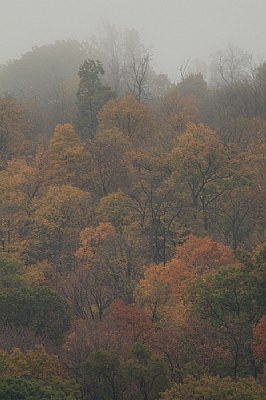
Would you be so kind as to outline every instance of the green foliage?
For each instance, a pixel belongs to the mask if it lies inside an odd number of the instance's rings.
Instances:
[[[110,87],[104,86],[99,78],[104,75],[104,70],[102,64],[98,59],[97,61],[91,60],[85,60],[79,70],[79,75],[80,79],[79,86],[77,93],[77,109],[78,107],[76,123],[77,129],[82,138],[90,138],[95,137],[97,125],[97,114],[106,102],[111,99],[114,95]]]
[[[234,377],[252,373],[253,365],[250,343],[252,336],[252,329],[264,313],[266,308],[265,283],[265,272],[255,266],[241,267],[243,268],[231,267],[223,269],[214,274],[195,279],[189,286],[188,293],[188,299],[192,305],[192,311],[210,323],[210,328],[218,334],[223,343],[223,347],[231,353],[231,373]]]
[[[10,257],[6,256],[0,256],[0,290],[6,289],[10,289],[15,288],[21,285],[21,281],[22,267],[18,261]]]
[[[223,325],[227,319],[231,321],[234,318],[249,321],[252,323],[256,323],[265,311],[266,303],[261,291],[265,288],[265,278],[263,270],[260,270],[253,266],[250,267],[236,268],[226,268],[219,271],[215,274],[199,278],[191,283],[189,291],[189,297],[192,302],[194,308],[204,318],[212,320],[212,322],[219,325]]]
[[[204,376],[199,380],[190,377],[185,380],[183,384],[176,385],[169,390],[162,394],[162,399],[165,400],[266,400],[266,392],[252,379],[241,379],[236,382],[229,378],[222,379],[219,377]]]
[[[125,369],[128,380],[128,386],[131,393],[131,398],[136,399],[150,400],[157,399],[160,392],[163,392],[168,386],[168,372],[165,364],[163,360],[157,356],[153,355],[146,347],[146,346],[140,343],[136,343],[133,347],[132,354],[134,356],[125,363]]]
[[[25,379],[9,377],[0,379],[0,399],[7,400],[78,400],[80,397],[76,389],[78,388],[65,386],[61,384],[57,385],[47,385],[39,383],[32,382]]]
[[[118,232],[122,232],[124,227],[129,223],[130,219],[129,201],[127,197],[123,193],[119,192],[116,192],[104,197],[100,201],[96,211],[98,219],[102,222],[109,222],[115,227]]]
[[[92,354],[88,361],[84,363],[84,379],[85,385],[84,389],[96,399],[109,399],[116,400],[121,398],[122,394],[125,389],[124,385],[123,372],[118,354],[105,350],[101,350]]]
[[[86,56],[86,52],[82,50],[79,42],[74,40],[67,41],[57,41],[53,44],[46,45],[38,47],[34,47],[31,51],[24,54],[20,59],[10,62],[2,73],[0,83],[0,92],[7,92],[16,93],[19,95],[30,96],[37,95],[42,100],[48,100],[50,95],[54,95],[54,91],[59,81],[71,78],[75,75],[79,65]]]
[[[167,388],[168,382],[167,370],[163,360],[155,356],[142,344],[136,343],[133,348],[131,357],[126,361],[121,361],[117,353],[104,350],[101,350],[92,354],[88,361],[84,363],[84,374],[85,388],[90,395],[97,399],[110,399],[114,400],[119,399],[153,400],[158,398],[159,393]]]
[[[45,287],[35,288],[27,288],[23,287],[0,293],[0,307],[1,311],[0,320],[0,324],[2,327],[11,326],[22,326],[30,328],[37,335],[51,339],[55,341],[60,341],[62,337],[69,327],[69,318],[68,309],[66,303],[60,298],[58,294]]]

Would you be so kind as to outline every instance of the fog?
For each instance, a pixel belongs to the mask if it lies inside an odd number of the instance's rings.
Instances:
[[[30,51],[32,47],[52,43],[56,40],[67,39],[75,39],[82,40],[97,34],[100,25],[104,21],[114,24],[119,28],[134,28],[139,32],[141,40],[153,56],[153,66],[157,72],[168,73],[171,78],[176,79],[178,67],[188,60],[192,62],[198,60],[209,63],[211,55],[218,50],[226,47],[229,43],[251,53],[262,62],[266,57],[266,49],[265,45],[266,29],[265,19],[266,15],[266,0],[133,0],[0,0],[1,10],[0,63],[5,63],[9,60],[18,58],[24,53]]]

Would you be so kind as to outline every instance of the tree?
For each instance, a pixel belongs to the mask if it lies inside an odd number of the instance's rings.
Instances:
[[[126,362],[124,366],[125,367],[128,383],[129,396],[134,398],[146,400],[154,400],[158,398],[159,393],[163,392],[168,386],[168,373],[166,365],[163,359],[156,355],[152,354],[150,350],[144,345],[140,343],[135,343],[132,349],[132,354]]]
[[[1,371],[0,375],[5,377],[9,376],[18,377],[29,379],[35,381],[39,381],[52,382],[59,378],[63,378],[63,370],[61,366],[59,361],[58,356],[47,353],[44,347],[39,345],[34,349],[27,350],[24,354],[19,348],[14,348],[8,353],[4,353],[0,356],[4,358],[3,367]]]
[[[164,359],[168,367],[171,381],[177,383],[182,383],[185,377],[192,376],[198,378],[206,373],[223,375],[230,360],[230,355],[227,350],[223,347],[219,336],[219,332],[215,334],[210,328],[207,322],[196,316],[191,316],[188,308],[179,305],[172,313],[168,313],[155,329],[156,333],[152,336],[151,348]]]
[[[252,347],[255,358],[261,362],[262,364],[262,373],[259,377],[262,382],[265,383],[266,379],[266,315],[264,315],[259,321],[257,325],[255,327],[253,331],[253,340]]]
[[[23,287],[0,293],[0,304],[1,308],[0,325],[4,328],[10,326],[15,326],[28,327],[33,331],[35,335],[52,340],[59,343],[63,336],[69,328],[70,319],[67,304],[60,298],[58,294],[45,287],[37,288],[29,288]]]
[[[29,152],[29,135],[31,128],[29,118],[25,109],[12,98],[2,97],[0,100],[0,170],[6,167],[7,161],[16,156],[24,155]]]
[[[213,83],[219,86],[231,86],[239,82],[249,82],[252,80],[255,70],[254,64],[252,58],[252,54],[251,54],[231,45],[230,45],[225,49],[217,52],[213,61],[212,68],[212,72],[214,76],[212,77]]]
[[[266,316],[264,315],[259,321],[255,328],[254,327],[253,335],[254,339],[253,344],[253,350],[257,358],[266,362]]]
[[[120,192],[115,192],[103,197],[102,197],[96,210],[96,216],[99,221],[111,223],[118,232],[122,233],[126,226],[128,226],[130,223],[132,215],[129,205],[129,200],[126,195],[119,191]]]
[[[27,263],[35,263],[39,261],[47,260],[56,266],[58,270],[69,270],[73,268],[74,257],[74,253],[77,249],[79,244],[79,233],[87,224],[90,220],[91,216],[91,197],[89,193],[68,185],[63,186],[50,186],[47,192],[35,202],[35,209],[31,216],[31,220],[30,229],[23,246],[22,252]]]
[[[138,57],[138,60],[134,55],[132,61],[132,66],[128,72],[129,76],[129,82],[128,84],[130,92],[133,94],[138,101],[143,101],[149,97],[147,81],[147,77],[149,69],[149,65],[151,58],[150,54],[145,54],[145,55]]]
[[[53,184],[69,184],[75,186],[81,187],[85,185],[87,170],[90,164],[90,159],[78,135],[71,124],[66,124],[62,125],[57,125],[48,147],[48,175]]]
[[[99,126],[101,130],[109,129],[113,129],[115,128],[119,130],[134,143],[144,142],[148,140],[154,132],[154,115],[151,109],[148,105],[144,104],[137,100],[132,95],[128,95],[120,99],[113,99],[106,103],[98,115]]]
[[[4,256],[0,256],[0,290],[3,290],[10,289],[18,287],[22,285],[22,278],[23,268],[19,261],[10,257]]]
[[[131,179],[129,169],[128,171],[127,150],[129,146],[128,139],[124,137],[123,133],[116,129],[110,129],[112,130],[99,131],[94,140],[89,140],[87,143],[86,149],[91,160],[87,182],[88,188],[100,197],[105,196],[115,191],[121,190],[128,185]]]
[[[231,249],[223,244],[214,242],[208,238],[197,238],[192,236],[182,245],[176,247],[176,253],[174,257],[165,264],[152,265],[145,270],[144,274],[144,278],[140,280],[135,292],[135,297],[138,303],[146,307],[150,310],[153,321],[157,321],[167,314],[166,311],[170,311],[168,307],[177,305],[183,297],[183,291],[187,284],[197,276],[205,276],[205,274],[211,274],[227,266],[234,265],[239,265]]]
[[[262,268],[254,265],[240,267],[229,267],[222,269],[215,274],[205,275],[196,279],[189,284],[187,289],[188,293],[187,300],[192,304],[192,311],[208,322],[211,329],[218,333],[222,340],[224,348],[228,349],[231,354],[231,362],[228,363],[228,373],[235,377],[252,373],[256,377],[257,369],[252,356],[251,347],[252,330],[258,321],[265,312],[265,273]]]
[[[0,172],[0,190],[2,192],[0,203],[2,217],[1,220],[1,226],[2,246],[4,251],[9,252],[20,252],[25,239],[28,236],[31,216],[34,210],[34,206],[36,201],[43,193],[48,184],[47,161],[47,152],[41,145],[34,157],[22,158],[16,158],[9,161],[5,169]]]
[[[96,57],[92,49],[84,46],[76,40],[58,40],[53,43],[40,46],[33,47],[32,50],[22,55],[21,58],[8,62],[0,79],[0,94],[10,93],[18,98],[28,112],[32,122],[34,133],[38,134],[42,133],[47,139],[53,133],[54,127],[58,124],[68,123],[72,121],[76,112],[75,102],[78,85],[78,81],[77,72],[81,63],[88,57]]]
[[[91,60],[85,60],[79,70],[79,75],[80,79],[79,86],[77,93],[77,111],[76,126],[80,135],[83,139],[95,137],[97,126],[97,114],[106,102],[115,96],[109,87],[103,85],[100,78],[104,74],[104,70],[102,64],[98,59],[97,61]]]
[[[106,311],[106,315],[99,326],[98,333],[98,339],[101,347],[115,351],[123,358],[127,357],[133,345],[138,342],[139,343],[146,344],[150,341],[154,334],[154,327],[152,324],[148,314],[142,309],[133,304],[127,304],[120,300],[116,300],[110,305]]]
[[[100,350],[93,353],[90,357],[84,364],[84,385],[83,390],[95,399],[99,400],[103,398],[113,400],[119,400],[121,399],[126,388],[123,376],[123,370],[117,353],[104,350]]]
[[[158,99],[156,106],[156,110],[158,110],[159,124],[161,132],[161,145],[168,150],[171,150],[176,143],[176,137],[183,133],[189,123],[195,123],[199,121],[198,100],[193,93],[186,96],[182,96],[182,91],[178,86],[168,90],[166,94]]]
[[[138,262],[141,257],[134,248],[127,236],[121,233],[116,232],[113,226],[109,223],[100,223],[96,228],[92,227],[88,227],[81,231],[80,235],[81,241],[81,246],[76,253],[77,258],[79,262],[75,270],[68,275],[63,279],[62,286],[64,294],[71,305],[76,316],[82,319],[102,319],[106,308],[116,299],[121,299],[127,302],[132,302],[134,286],[142,271],[142,264],[138,265]]]
[[[32,382],[26,379],[12,377],[6,378],[0,378],[0,398],[7,400],[51,400],[49,399],[58,400],[77,400],[80,398],[77,386],[72,383],[71,385],[65,385],[60,382],[55,383],[57,384],[52,385],[41,383]]]
[[[150,260],[156,263],[165,262],[172,256],[177,241],[183,233],[183,226],[181,216],[184,210],[183,194],[176,192],[173,181],[169,179],[171,172],[169,160],[168,156],[166,152],[157,147],[153,147],[145,150],[139,149],[130,153],[131,157],[131,166],[133,179],[133,183],[127,192],[130,200],[129,205],[135,215],[135,220],[139,227],[140,232],[149,244]]]
[[[229,378],[221,378],[217,376],[205,376],[198,380],[192,377],[185,379],[184,383],[174,386],[161,395],[163,400],[263,400],[266,398],[264,390],[252,379],[240,379],[236,382]]]
[[[186,130],[178,140],[178,146],[172,151],[172,158],[173,178],[179,187],[182,187],[184,192],[189,194],[191,198],[191,206],[202,216],[203,222],[203,226],[205,231],[209,229],[210,218],[208,210],[211,204],[231,187],[232,179],[232,171],[230,168],[230,158],[227,150],[220,141],[215,132],[203,125],[197,126],[193,124],[189,124]]]
[[[152,354],[143,344],[136,343],[133,347],[128,359],[125,361],[120,360],[117,353],[105,350],[95,351],[84,364],[84,389],[92,396],[97,399],[105,398],[115,400],[136,398],[146,400],[154,400],[158,398],[159,393],[167,388],[168,381],[167,370],[163,360]]]

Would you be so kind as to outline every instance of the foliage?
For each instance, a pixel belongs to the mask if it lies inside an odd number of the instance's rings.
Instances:
[[[114,95],[110,87],[104,86],[100,78],[104,74],[104,70],[102,64],[99,60],[95,61],[90,59],[84,61],[84,63],[80,66],[79,73],[80,80],[77,95],[77,116],[76,123],[77,129],[82,138],[92,138],[96,135],[97,121],[97,114],[106,102],[111,99]]]
[[[4,256],[0,256],[0,290],[9,289],[15,288],[21,286],[22,282],[22,277],[23,269],[20,263],[16,260],[10,257],[6,256],[2,255]]]
[[[133,96],[129,95],[119,99],[112,99],[105,105],[99,113],[98,116],[99,125],[100,129],[112,129],[117,128],[127,137],[134,142],[147,141],[153,132],[154,116],[152,111],[149,106],[136,100]]]
[[[53,386],[32,382],[26,379],[9,377],[7,378],[0,378],[0,398],[7,400],[51,400],[49,399],[58,400],[76,400],[80,398],[79,394],[76,388],[64,388],[64,386],[56,385]]]
[[[1,314],[0,321],[1,327],[10,326],[22,326],[31,328],[35,334],[44,337],[60,342],[63,336],[69,328],[69,315],[67,306],[64,301],[60,298],[58,294],[45,287],[35,288],[29,288],[23,287],[0,293]]]
[[[120,398],[156,399],[161,391],[165,390],[167,386],[167,373],[165,365],[161,359],[151,354],[147,348],[140,344],[136,343],[132,350],[132,355],[126,362],[120,361],[117,353],[102,350],[94,353],[91,356],[84,364],[84,375],[85,389],[89,394],[99,398],[116,399]]]
[[[175,304],[182,299],[184,287],[196,277],[213,273],[229,265],[237,264],[236,259],[231,249],[219,243],[214,242],[208,238],[197,238],[192,236],[182,245],[177,247],[175,256],[165,264],[154,264],[147,268],[144,273],[144,279],[140,280],[136,289],[135,294],[136,301],[143,306],[147,306],[151,313],[152,320],[160,319],[167,309],[167,306]]]
[[[30,124],[28,116],[26,110],[12,98],[2,97],[0,100],[0,164],[1,168],[6,164],[7,160],[15,156],[26,154],[29,150],[29,144],[28,140],[29,138]]]
[[[254,335],[253,350],[255,354],[255,355],[258,359],[266,361],[266,315],[262,316],[258,323],[254,329]]]
[[[183,384],[173,386],[174,387],[162,394],[162,399],[165,400],[264,400],[266,397],[264,390],[252,379],[241,379],[236,382],[229,378],[222,378],[209,376],[205,376],[198,380],[191,377],[186,379]]]
[[[251,267],[235,268],[230,267],[223,269],[214,274],[198,278],[190,283],[188,291],[188,299],[191,303],[193,311],[209,322],[211,328],[223,338],[223,346],[231,351],[232,357],[231,373],[234,376],[245,374],[252,369],[251,341],[252,335],[252,330],[260,318],[265,312],[265,295],[264,297],[265,277],[263,271],[256,268],[256,266]]]

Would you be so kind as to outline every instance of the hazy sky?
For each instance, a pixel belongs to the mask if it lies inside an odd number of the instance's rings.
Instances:
[[[230,43],[243,49],[251,52],[262,60],[266,59],[266,0],[0,0],[0,63],[4,63],[9,59],[19,58],[21,54],[31,50],[32,46],[46,44],[62,39],[83,39],[97,33],[98,26],[103,20],[114,24],[120,28],[135,28],[140,34],[141,40],[145,46],[151,48],[156,71],[168,73],[173,78],[178,68],[187,58],[191,60],[198,59],[208,62],[210,55],[225,47]]]

